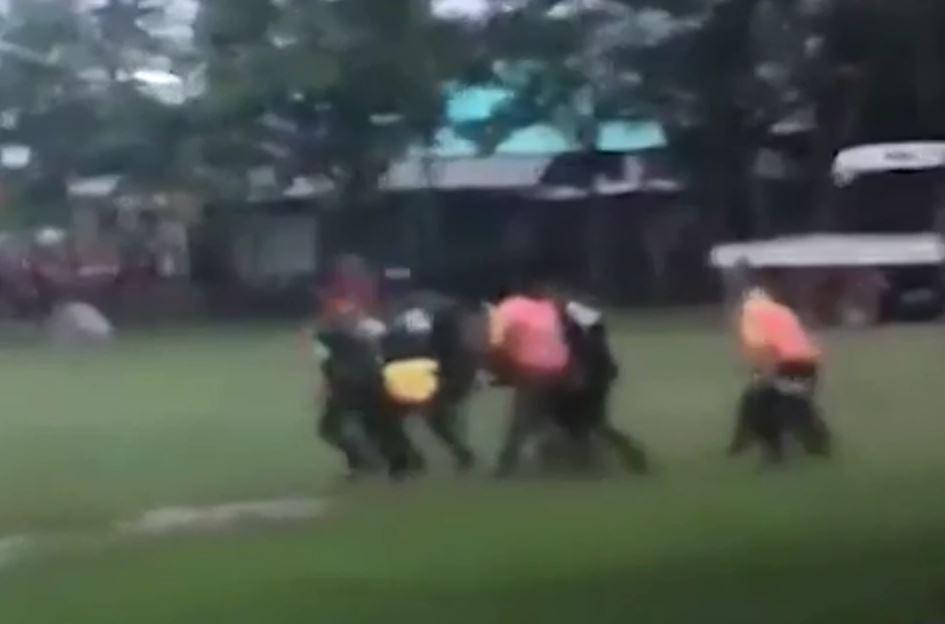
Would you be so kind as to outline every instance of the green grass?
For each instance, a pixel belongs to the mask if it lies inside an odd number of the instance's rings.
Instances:
[[[823,404],[840,443],[836,460],[827,464],[804,461],[779,473],[759,474],[752,459],[729,463],[721,456],[732,425],[731,410],[743,377],[727,337],[715,328],[675,319],[625,320],[616,336],[625,371],[614,414],[647,444],[660,469],[653,478],[495,484],[484,478],[452,480],[446,470],[423,482],[402,487],[368,486],[336,494],[331,515],[302,526],[237,534],[130,542],[105,535],[112,521],[158,505],[326,493],[341,470],[336,458],[312,439],[311,376],[292,332],[268,329],[178,333],[130,338],[111,351],[82,357],[24,348],[6,350],[0,360],[0,535],[22,531],[47,533],[47,550],[0,575],[0,621],[4,624],[147,622],[201,623],[431,621],[464,622],[930,622],[945,616],[945,354],[940,327],[898,328],[830,336]],[[475,445],[491,461],[502,422],[501,397],[491,394],[476,399],[470,418]]]

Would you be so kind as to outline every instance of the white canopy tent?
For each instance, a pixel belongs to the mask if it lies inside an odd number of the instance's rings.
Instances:
[[[863,175],[895,171],[918,171],[945,167],[945,142],[907,142],[897,143],[868,144],[848,148],[840,151],[833,163],[833,176],[837,186],[847,186]]]
[[[730,269],[745,261],[754,268],[872,267],[916,266],[945,264],[945,239],[935,233],[899,235],[833,235],[821,234],[726,244],[714,247],[710,254],[710,265],[718,269]]]
[[[945,265],[945,239],[934,233],[898,235],[818,234],[720,245],[712,249],[709,261],[720,272],[727,302],[732,305],[737,301],[744,286],[739,267],[745,263],[752,269],[787,269],[778,278],[778,285],[793,304],[805,314],[829,324],[838,322],[848,326],[862,326],[876,322],[881,318],[884,297],[892,286],[885,274],[892,269],[915,268],[937,272]],[[894,290],[894,306],[904,314],[911,314],[913,318],[931,318],[941,312],[936,286],[931,282],[926,286],[911,284],[903,290]]]

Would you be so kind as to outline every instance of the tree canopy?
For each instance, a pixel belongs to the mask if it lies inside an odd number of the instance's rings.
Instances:
[[[600,119],[655,118],[668,129],[676,153],[723,230],[752,231],[747,184],[755,155],[779,123],[793,120],[814,133],[817,170],[838,146],[856,141],[941,136],[945,98],[945,8],[929,1],[779,0],[524,0],[494,4],[487,13],[459,18],[442,17],[428,0],[99,0],[95,1],[11,0],[0,27],[0,144],[28,149],[29,158],[3,168],[4,206],[25,210],[31,222],[41,222],[65,203],[68,182],[87,175],[116,174],[141,189],[189,188],[208,198],[246,197],[259,178],[280,189],[300,178],[323,180],[345,205],[369,201],[384,170],[411,146],[430,141],[444,120],[444,93],[451,84],[485,84],[511,87],[516,95],[488,123],[462,129],[486,154],[514,129],[543,119],[575,132],[589,148]]]

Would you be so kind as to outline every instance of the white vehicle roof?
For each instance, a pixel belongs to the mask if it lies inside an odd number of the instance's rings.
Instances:
[[[914,171],[941,168],[945,167],[945,142],[906,142],[896,143],[867,144],[843,149],[835,158],[832,169],[835,182],[838,186],[846,186],[862,175],[895,171]]]
[[[728,269],[746,261],[753,268],[866,267],[874,266],[914,266],[945,264],[945,239],[934,233],[915,234],[893,235],[820,234],[720,245],[713,248],[710,254],[710,266],[719,269]]]

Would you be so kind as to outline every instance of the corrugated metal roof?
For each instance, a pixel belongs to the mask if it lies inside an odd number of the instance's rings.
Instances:
[[[514,131],[496,147],[495,154],[505,156],[529,156],[556,155],[580,150],[580,144],[550,124],[538,123]]]
[[[493,153],[497,156],[547,156],[581,151],[581,145],[576,139],[550,124],[538,123],[515,130],[496,147]],[[601,123],[598,136],[597,149],[604,152],[629,153],[665,147],[667,143],[662,127],[657,122],[610,120]],[[425,148],[417,143],[408,150],[408,157],[421,158],[428,155],[437,158],[466,158],[480,155],[480,148],[475,142],[460,135],[456,129],[446,126],[438,130],[430,147]]]
[[[436,133],[432,143],[428,148],[418,144],[409,148],[407,157],[421,159],[426,156],[430,156],[441,159],[471,157],[479,155],[479,147],[475,142],[460,136],[453,127],[441,127]]]
[[[72,197],[97,198],[109,197],[118,187],[122,180],[122,176],[115,174],[111,174],[77,179],[70,181],[68,185],[68,194]]]
[[[478,189],[519,189],[539,185],[543,173],[552,160],[551,156],[521,157],[503,157],[495,156],[484,158],[433,159],[429,161],[421,159],[404,159],[393,164],[381,181],[381,187],[386,190],[412,190],[422,188],[431,188],[441,190]]]
[[[429,154],[441,158],[465,157],[478,153],[478,147],[474,142],[460,136],[455,128],[464,124],[485,123],[494,117],[500,106],[512,100],[515,94],[512,90],[492,85],[462,87],[453,85],[446,92],[446,123],[438,132]],[[580,151],[582,147],[577,139],[564,130],[546,122],[539,122],[514,131],[494,149],[494,154],[502,156],[514,156],[551,155]],[[597,149],[606,152],[632,152],[665,147],[668,142],[662,125],[652,120],[633,120],[612,119],[599,122],[598,128]],[[419,155],[425,153],[421,145],[412,149],[412,154]]]
[[[666,135],[661,124],[651,121],[606,120],[600,123],[598,129],[597,150],[607,152],[632,152],[665,147],[667,143]]]
[[[453,124],[482,121],[487,121],[494,115],[498,107],[512,99],[514,95],[512,91],[496,86],[473,86],[469,87],[455,87],[447,90],[446,115],[448,123]]]
[[[558,158],[553,156],[494,156],[486,157],[443,159],[406,159],[396,162],[381,179],[381,189],[391,191],[407,191],[427,188],[446,191],[467,190],[490,190],[519,191],[533,197],[549,200],[569,200],[595,195],[620,195],[639,192],[659,193],[678,192],[683,187],[678,180],[659,177],[648,163],[634,156],[623,157],[618,175],[612,176],[603,175],[600,171],[587,173],[595,177],[586,179],[586,184],[557,180],[546,179],[550,167]]]

